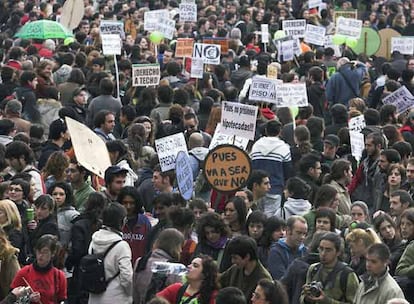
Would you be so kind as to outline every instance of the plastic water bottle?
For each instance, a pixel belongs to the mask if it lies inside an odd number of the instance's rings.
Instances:
[[[163,262],[154,262],[151,267],[151,271],[154,273],[158,273],[168,275],[172,274],[181,276],[186,274],[188,271],[187,267],[184,265],[179,263]]]

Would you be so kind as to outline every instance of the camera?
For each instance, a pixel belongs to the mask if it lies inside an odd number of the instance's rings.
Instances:
[[[309,294],[313,297],[319,297],[321,294],[321,290],[322,292],[323,287],[321,282],[313,281],[308,285],[309,289]]]

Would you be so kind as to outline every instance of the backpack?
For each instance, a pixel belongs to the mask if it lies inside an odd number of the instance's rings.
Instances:
[[[109,247],[104,253],[94,254],[92,249],[92,254],[88,254],[81,258],[79,267],[81,284],[82,288],[86,291],[95,294],[99,294],[105,292],[108,285],[112,280],[120,274],[120,270],[112,277],[108,279],[105,278],[105,273],[104,260],[106,256],[113,247],[122,240],[119,240],[112,243]]]

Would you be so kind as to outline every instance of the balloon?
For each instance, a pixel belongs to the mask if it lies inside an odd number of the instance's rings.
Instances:
[[[154,43],[155,44],[159,44],[164,38],[163,34],[157,31],[155,31],[151,33],[149,37],[150,41]]]
[[[279,30],[275,32],[274,37],[275,40],[280,39],[286,37],[286,34],[284,30]]]
[[[355,48],[356,47],[358,43],[358,39],[354,38],[347,38],[346,41],[346,45],[351,48]]]
[[[346,39],[347,38],[341,35],[334,35],[332,39],[333,44],[337,45],[341,45],[341,44],[345,43]]]
[[[64,45],[67,46],[76,40],[72,37],[69,37],[64,40]]]
[[[297,106],[291,106],[290,109],[293,119],[295,119],[297,116],[299,112],[299,107]]]

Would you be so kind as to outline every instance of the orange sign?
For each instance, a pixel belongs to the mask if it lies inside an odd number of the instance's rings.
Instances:
[[[213,44],[220,45],[221,47],[221,54],[228,54],[229,44],[229,40],[226,38],[203,38],[203,43],[206,44]]]
[[[251,173],[251,162],[248,154],[238,147],[231,145],[220,145],[210,151],[205,160],[204,172],[207,182],[216,190],[222,192],[228,192],[238,190],[245,186]]]
[[[175,53],[175,57],[179,58],[188,57],[192,57],[193,48],[194,40],[193,38],[178,38],[177,40]]]

